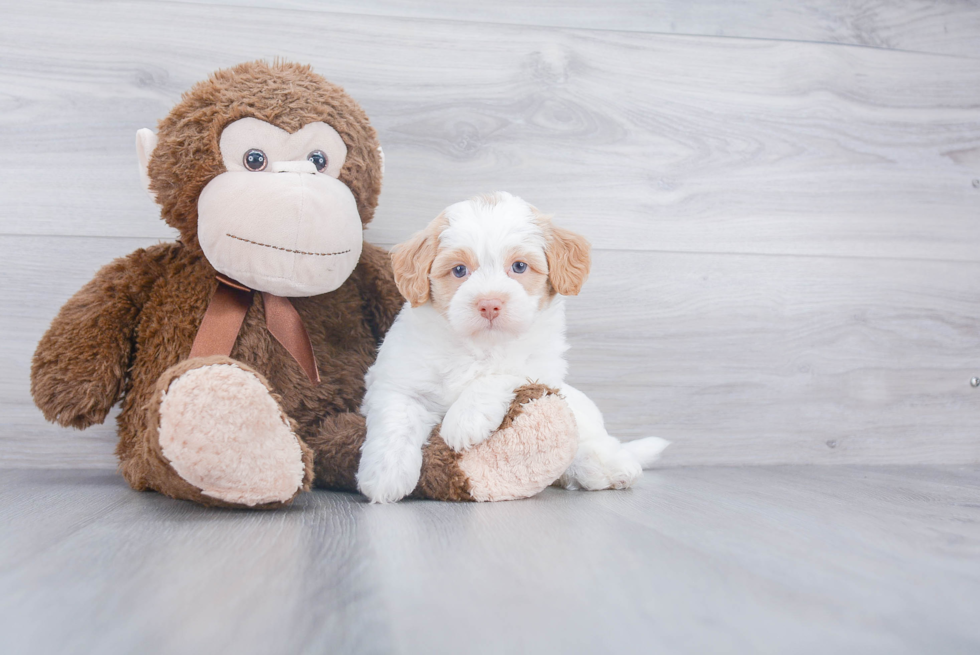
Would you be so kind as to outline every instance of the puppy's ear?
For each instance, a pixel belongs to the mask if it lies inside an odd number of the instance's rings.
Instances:
[[[546,255],[549,271],[549,279],[552,286],[559,294],[567,296],[578,294],[589,274],[591,262],[590,255],[590,245],[586,238],[566,229],[551,225],[550,235],[546,251]]]
[[[400,292],[413,307],[417,307],[428,301],[430,286],[429,275],[438,247],[438,232],[433,230],[431,224],[430,227],[414,235],[407,241],[393,248],[391,254],[395,283]]]

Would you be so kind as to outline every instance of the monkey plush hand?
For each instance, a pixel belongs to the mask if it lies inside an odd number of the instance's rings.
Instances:
[[[141,129],[136,138],[142,180],[161,208],[162,219],[180,232],[180,240],[139,250],[106,266],[63,307],[39,344],[33,360],[31,388],[35,402],[49,420],[80,429],[103,421],[113,405],[121,400],[117,453],[122,474],[135,490],[150,490],[208,505],[276,508],[314,485],[353,492],[366,423],[357,412],[364,393],[364,375],[403,301],[394,283],[387,252],[362,241],[363,228],[373,216],[381,186],[382,162],[376,136],[359,104],[304,65],[255,62],[220,71],[191,89],[159,126],[158,134]],[[435,431],[423,451],[423,469],[415,497],[452,500],[488,500],[532,496],[559,477],[574,456],[577,431],[567,406],[553,391],[539,385],[522,386],[501,428],[482,447],[461,453],[450,450]]]

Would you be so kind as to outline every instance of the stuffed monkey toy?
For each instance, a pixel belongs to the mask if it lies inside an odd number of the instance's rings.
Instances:
[[[339,87],[297,64],[252,62],[218,72],[192,88],[160,124],[158,132],[139,130],[137,148],[142,180],[161,208],[162,219],[179,232],[180,240],[141,249],[106,266],[65,304],[38,345],[32,364],[30,391],[46,419],[80,429],[103,421],[113,405],[120,401],[117,454],[122,474],[135,490],[149,490],[211,506],[274,508],[286,504],[312,486],[353,492],[366,423],[358,411],[364,392],[364,377],[384,336],[404,302],[395,285],[387,252],[363,241],[363,230],[372,218],[381,188],[382,157],[375,133],[361,107]],[[495,500],[532,496],[557,479],[574,458],[577,434],[569,409],[553,390],[532,383],[521,388],[503,425],[485,444],[464,452],[451,452],[435,431],[426,446],[415,497],[446,500]]]

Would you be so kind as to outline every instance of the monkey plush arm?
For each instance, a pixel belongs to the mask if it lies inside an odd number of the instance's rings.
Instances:
[[[389,253],[382,248],[365,242],[363,245],[362,254],[355,272],[355,276],[360,294],[364,301],[365,312],[379,343],[390,328],[399,312],[405,303],[405,299],[398,290],[395,284]]]
[[[136,321],[150,289],[157,278],[151,252],[141,249],[106,266],[64,305],[41,340],[34,354],[31,371],[31,392],[35,402],[49,421],[81,429],[103,421],[111,408],[121,397],[131,359]]]

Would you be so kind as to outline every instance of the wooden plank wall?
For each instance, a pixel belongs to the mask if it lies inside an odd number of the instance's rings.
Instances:
[[[612,432],[628,438],[653,433],[675,441],[663,464],[860,463],[955,463],[980,461],[980,392],[968,383],[980,369],[980,9],[975,3],[808,0],[804,2],[570,2],[431,3],[390,0],[327,2],[0,2],[0,236],[6,309],[0,313],[0,466],[16,467],[114,466],[112,423],[80,433],[47,425],[30,401],[27,378],[32,349],[60,305],[103,264],[140,246],[173,236],[139,186],[133,144],[136,128],[156,125],[186,88],[215,69],[249,59],[281,57],[310,63],[361,101],[378,130],[387,156],[387,176],[377,219],[367,238],[387,246],[405,238],[451,202],[494,188],[515,192],[593,240],[594,275],[581,296],[570,301],[571,380],[598,400]]]

